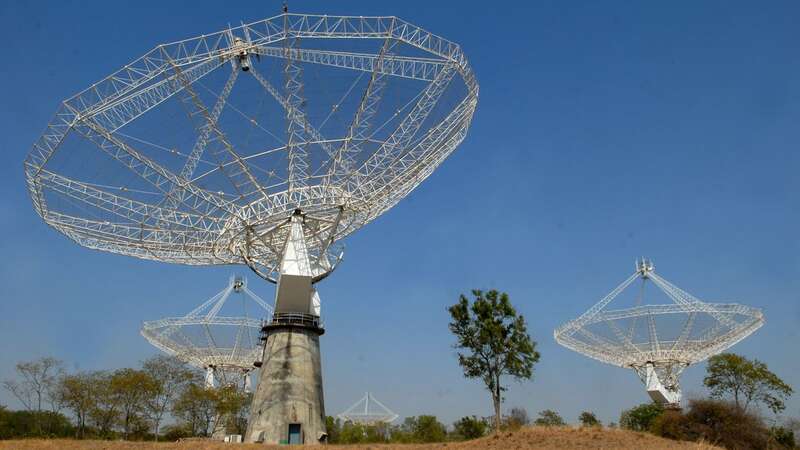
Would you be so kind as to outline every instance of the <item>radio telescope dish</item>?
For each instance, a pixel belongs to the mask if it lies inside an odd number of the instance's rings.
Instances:
[[[742,340],[763,325],[764,317],[759,309],[732,303],[714,304],[701,301],[657,275],[651,261],[642,259],[636,263],[636,272],[580,317],[566,323],[554,331],[554,337],[559,344],[600,361],[634,370],[646,386],[648,393],[655,402],[676,406],[680,401],[679,375],[688,366],[720,353]],[[623,308],[609,309],[611,302],[624,297],[623,291],[640,279],[639,288],[635,294],[633,304]],[[652,284],[669,299],[663,304],[645,304],[645,287]]]
[[[179,359],[206,372],[206,387],[214,387],[218,384],[243,384],[246,391],[250,388],[249,373],[255,369],[254,363],[261,358],[260,332],[262,325],[262,318],[271,316],[272,308],[247,287],[246,279],[239,277],[231,277],[227,287],[184,316],[144,322],[141,333],[151,344],[168,354],[175,356]],[[235,316],[226,315],[232,313],[239,314]]]
[[[303,212],[303,232],[316,281],[331,272],[343,254],[335,243],[387,211],[420,183],[463,141],[477,104],[478,85],[460,46],[395,17],[356,17],[286,14],[158,47],[63,102],[25,161],[25,174],[35,210],[51,226],[85,247],[147,259],[192,265],[246,264],[263,277],[276,282],[293,211]]]
[[[336,416],[346,422],[360,423],[370,425],[380,423],[390,423],[400,417],[375,398],[371,393],[367,392],[360,400],[343,412]]]
[[[319,296],[314,286],[336,268],[343,256],[341,240],[390,209],[429,176],[464,140],[478,102],[478,83],[460,46],[394,16],[368,17],[291,14],[285,10],[279,16],[159,46],[64,102],[24,162],[26,180],[35,210],[46,223],[84,247],[146,259],[193,265],[245,264],[263,279],[277,283],[274,313],[263,327],[264,356],[245,441],[276,444],[287,441],[323,442],[326,438],[319,338],[323,333]]]

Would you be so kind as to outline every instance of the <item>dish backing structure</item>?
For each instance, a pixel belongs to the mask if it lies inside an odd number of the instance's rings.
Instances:
[[[655,273],[652,261],[643,259],[636,262],[636,271],[606,296],[581,316],[562,325],[554,331],[554,337],[559,344],[597,360],[622,367],[633,369],[645,385],[648,393],[653,401],[677,408],[681,398],[679,376],[686,367],[719,353],[739,342],[763,325],[764,317],[759,309],[732,303],[705,303],[679,288]],[[614,309],[610,308],[612,302],[638,280],[640,283],[632,304]],[[644,298],[645,286],[651,284],[666,295],[669,302],[662,304],[646,304]]]
[[[248,393],[251,387],[250,376],[261,356],[261,344],[260,335],[264,317],[272,317],[273,308],[248,288],[246,279],[232,276],[224,289],[182,317],[174,317],[144,322],[140,332],[155,347],[193,366],[205,371],[205,384],[207,388],[231,384],[241,387]],[[229,315],[235,308],[237,316]]]
[[[477,104],[478,84],[460,46],[396,17],[369,17],[285,14],[158,47],[63,102],[24,162],[26,181],[36,212],[52,227],[84,247],[146,259],[193,265],[245,264],[262,278],[277,284],[274,313],[264,328],[263,363],[245,440],[272,443],[312,443],[326,440],[319,343],[322,327],[319,297],[314,285],[335,270],[344,253],[339,242],[392,207],[429,176],[464,139]]]

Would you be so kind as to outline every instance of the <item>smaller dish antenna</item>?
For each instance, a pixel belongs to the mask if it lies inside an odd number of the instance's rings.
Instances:
[[[681,396],[679,376],[685,368],[723,351],[745,338],[763,325],[764,317],[759,309],[733,303],[705,303],[656,274],[653,262],[643,258],[636,262],[636,271],[600,301],[579,317],[566,323],[554,330],[554,337],[559,344],[600,361],[634,370],[646,386],[647,392],[654,401],[665,405],[678,406]],[[656,286],[655,295],[665,294],[665,302],[646,303],[645,294],[647,285]],[[623,292],[640,279],[633,296],[626,296]]]
[[[140,333],[155,347],[193,366],[205,371],[205,383],[207,388],[228,384],[243,385],[246,392],[250,390],[250,374],[255,368],[254,363],[261,359],[260,333],[263,319],[272,317],[273,308],[247,287],[247,279],[231,275],[227,287],[184,316],[144,322]]]
[[[390,423],[397,419],[399,416],[393,412],[370,393],[366,392],[362,398],[345,411],[336,416],[345,422],[350,422],[368,425],[380,423]]]

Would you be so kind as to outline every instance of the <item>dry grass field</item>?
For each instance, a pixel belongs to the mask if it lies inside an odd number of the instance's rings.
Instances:
[[[709,450],[718,448],[707,444],[671,441],[648,434],[612,429],[583,429],[566,427],[558,428],[530,427],[515,432],[503,433],[498,437],[492,436],[472,441],[429,444],[399,445],[380,445],[376,444],[354,445],[332,445],[327,447],[333,449],[362,450],[408,450],[449,449],[462,450],[485,449],[507,450],[550,449],[642,449],[665,450]],[[14,441],[0,441],[0,450],[179,450],[229,450],[233,447],[243,449],[285,449],[287,446],[240,445],[205,441],[197,441],[181,443],[160,443],[54,440],[16,440]]]

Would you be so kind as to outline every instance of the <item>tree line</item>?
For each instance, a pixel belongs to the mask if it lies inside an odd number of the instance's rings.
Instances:
[[[123,368],[111,371],[80,371],[72,373],[67,372],[62,361],[49,357],[16,364],[17,380],[5,380],[2,384],[23,406],[24,410],[12,411],[0,406],[0,438],[29,437],[63,437],[113,439],[157,440],[161,437],[172,440],[182,437],[211,436],[216,428],[225,428],[229,434],[244,434],[250,401],[249,396],[236,386],[225,386],[214,389],[206,389],[202,375],[174,357],[160,355],[147,359],[137,368]],[[171,418],[172,422],[164,428],[165,421]]]
[[[709,399],[691,399],[686,410],[665,410],[661,404],[647,403],[622,412],[619,427],[637,431],[648,431],[671,439],[712,442],[731,449],[796,448],[794,432],[800,432],[800,420],[788,419],[779,424],[777,415],[785,410],[785,402],[793,393],[793,389],[767,367],[765,363],[730,353],[723,353],[709,358],[704,385],[709,391]],[[472,290],[473,300],[461,295],[457,303],[448,308],[451,318],[449,328],[456,338],[454,347],[457,351],[458,361],[466,378],[479,379],[490,393],[495,413],[491,428],[497,433],[507,425],[509,418],[503,418],[500,413],[505,389],[503,379],[529,380],[533,377],[533,367],[541,358],[535,343],[528,334],[525,319],[511,304],[508,294],[494,290],[486,291]],[[566,423],[556,411],[545,410],[531,423],[542,426],[560,426]],[[579,418],[582,426],[602,426],[591,411],[583,411]],[[518,424],[528,425],[527,413],[521,408],[509,415]],[[759,407],[772,412],[777,417],[770,422],[762,418]],[[471,418],[464,418],[461,426],[473,426]]]

